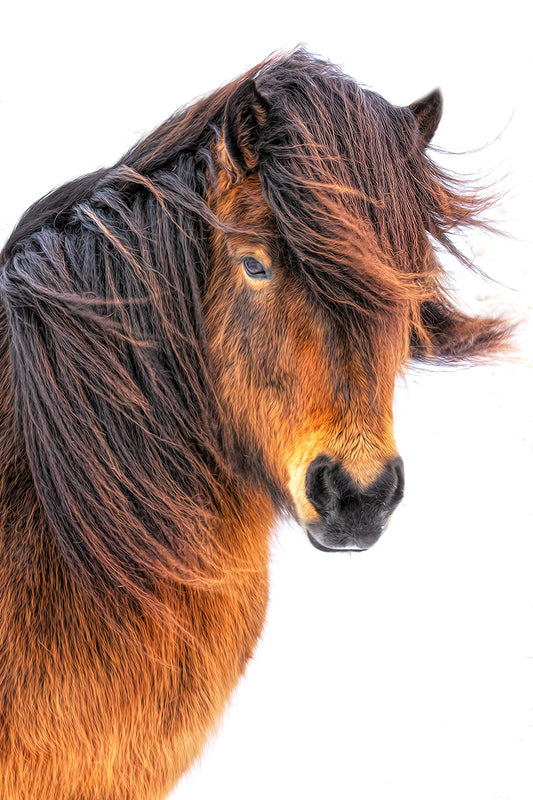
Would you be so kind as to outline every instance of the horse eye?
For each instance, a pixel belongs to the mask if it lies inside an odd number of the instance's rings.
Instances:
[[[246,273],[250,278],[264,280],[270,279],[272,276],[271,270],[255,258],[251,257],[245,257],[242,261],[243,266]]]

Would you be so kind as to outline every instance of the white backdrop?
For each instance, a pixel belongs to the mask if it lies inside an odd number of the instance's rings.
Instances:
[[[395,103],[408,103],[439,85],[445,93],[445,115],[434,144],[455,151],[483,150],[445,160],[461,173],[482,169],[502,178],[507,197],[494,215],[514,239],[496,239],[477,235],[471,246],[479,264],[502,283],[481,285],[461,276],[460,283],[472,307],[483,311],[506,307],[524,318],[521,360],[503,365],[448,372],[413,372],[398,389],[396,404],[397,441],[406,466],[406,497],[382,541],[365,555],[331,555],[315,551],[294,523],[280,525],[273,548],[271,606],[263,639],[226,715],[218,737],[172,796],[184,800],[212,797],[374,800],[530,800],[533,796],[533,549],[532,488],[533,468],[532,361],[532,232],[531,83],[530,26],[523,3],[383,3],[329,2],[210,3],[117,2],[64,3],[21,3],[0,13],[0,233],[3,239],[26,207],[56,184],[112,162],[142,133],[158,124],[178,106],[232,78],[273,51],[304,43]]]

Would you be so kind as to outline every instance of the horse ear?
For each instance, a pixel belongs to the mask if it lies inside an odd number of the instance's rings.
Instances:
[[[440,89],[436,89],[419,100],[410,104],[408,107],[414,114],[417,120],[421,138],[427,146],[430,143],[436,131],[442,117],[443,105],[443,98]]]
[[[264,126],[270,105],[266,99],[259,93],[254,80],[250,79],[243,82],[230,97],[225,107],[222,130],[223,136],[222,142],[227,160],[234,168],[236,174],[251,172],[257,168],[258,160],[256,148],[259,138],[260,130]]]

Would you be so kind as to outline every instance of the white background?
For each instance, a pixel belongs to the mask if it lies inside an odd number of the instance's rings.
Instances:
[[[218,737],[176,791],[175,798],[191,800],[210,797],[363,800],[528,800],[533,797],[533,557],[532,480],[533,476],[532,353],[532,231],[531,82],[533,77],[529,23],[523,2],[369,3],[218,2],[68,3],[21,3],[0,13],[0,233],[3,239],[28,205],[55,185],[116,160],[141,134],[155,126],[180,105],[236,76],[272,51],[304,43],[395,103],[408,103],[439,85],[445,93],[445,115],[434,144],[452,151],[480,151],[452,158],[436,155],[459,172],[488,171],[508,193],[494,217],[514,238],[498,239],[477,235],[469,244],[478,264],[502,283],[481,285],[460,275],[461,290],[475,311],[506,309],[523,318],[520,361],[453,372],[413,372],[398,388],[396,407],[397,440],[407,471],[406,497],[382,541],[365,555],[329,555],[314,550],[294,523],[280,525],[273,548],[271,605],[264,637],[226,715]]]

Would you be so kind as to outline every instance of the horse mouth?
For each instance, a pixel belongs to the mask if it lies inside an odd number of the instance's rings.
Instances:
[[[306,530],[307,536],[312,545],[317,549],[323,552],[364,552],[364,548],[348,547],[330,547],[326,546],[318,541],[307,528]]]

